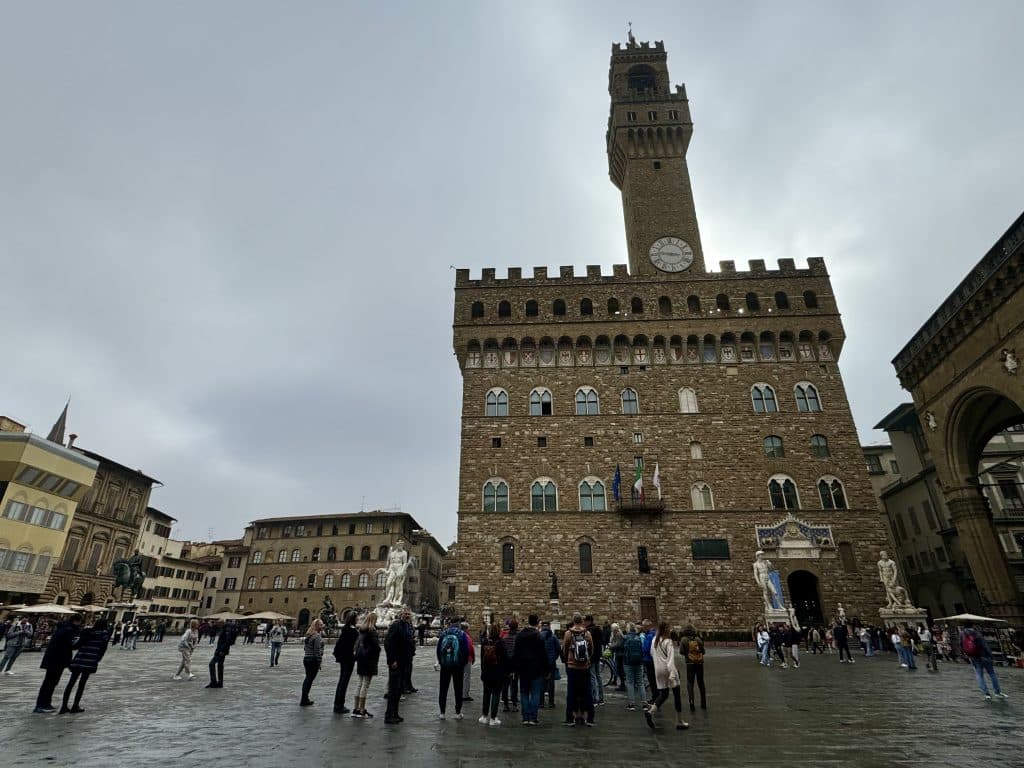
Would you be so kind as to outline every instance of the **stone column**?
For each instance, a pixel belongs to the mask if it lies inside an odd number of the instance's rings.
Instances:
[[[946,489],[944,494],[954,524],[958,532],[961,546],[973,574],[986,611],[993,617],[1009,621],[1012,626],[1020,626],[1024,621],[1024,603],[1013,579],[1006,556],[996,533],[987,501],[977,484]]]

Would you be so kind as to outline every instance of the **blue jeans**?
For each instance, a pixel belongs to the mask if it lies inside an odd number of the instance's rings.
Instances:
[[[624,670],[625,684],[628,702],[634,705],[640,705],[645,702],[644,685],[644,672],[642,664],[624,664]]]
[[[539,710],[544,683],[544,679],[540,677],[532,678],[528,678],[520,676],[519,682],[520,686],[522,718],[523,722],[538,722]]]
[[[591,696],[594,703],[604,703],[604,695],[603,684],[600,677],[601,669],[600,659],[595,659],[590,668],[591,676]]]
[[[1001,690],[999,682],[994,671],[993,661],[991,657],[983,657],[976,659],[971,659],[971,663],[974,670],[979,687],[983,694],[989,695],[984,678],[984,673],[987,672],[992,683],[993,690],[997,695],[1001,694]]]
[[[765,642],[760,648],[760,652],[761,656],[760,661],[761,665],[770,666],[770,657],[771,645],[769,642]]]
[[[870,636],[867,636],[865,642],[865,657],[872,657],[874,654],[871,641]]]
[[[278,665],[282,646],[282,642],[270,642],[270,666],[274,666]]]
[[[901,663],[906,664],[909,669],[917,669],[912,650],[905,646],[901,645],[898,647]]]

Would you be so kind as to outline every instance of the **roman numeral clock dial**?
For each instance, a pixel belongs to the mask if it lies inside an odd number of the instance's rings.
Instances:
[[[649,259],[653,265],[664,272],[673,273],[681,272],[687,269],[692,265],[694,258],[693,249],[686,241],[676,237],[663,237],[654,242],[649,251]]]

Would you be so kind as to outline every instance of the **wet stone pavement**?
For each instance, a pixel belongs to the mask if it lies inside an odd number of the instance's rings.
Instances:
[[[81,715],[38,715],[31,712],[42,675],[38,654],[22,654],[12,676],[0,675],[0,746],[3,766],[139,766],[232,765],[273,766],[330,763],[373,756],[375,764],[402,766],[517,766],[542,764],[615,766],[637,764],[732,766],[859,766],[936,765],[1024,766],[1024,670],[997,669],[1009,701],[984,701],[968,665],[942,665],[939,674],[901,669],[892,654],[840,665],[836,656],[805,656],[800,669],[761,668],[748,650],[710,649],[706,666],[709,710],[686,714],[690,730],[674,731],[666,711],[662,730],[649,731],[640,712],[626,712],[624,695],[609,691],[594,728],[564,728],[564,679],[559,682],[555,709],[541,709],[539,728],[523,728],[514,714],[502,715],[503,726],[489,728],[478,724],[481,687],[475,669],[465,721],[454,721],[451,701],[446,722],[437,721],[438,674],[433,671],[433,648],[419,649],[413,679],[420,692],[407,696],[400,707],[405,722],[395,727],[383,725],[385,678],[375,678],[368,704],[378,717],[363,722],[331,712],[337,666],[329,656],[313,688],[314,707],[298,707],[302,677],[301,644],[286,644],[279,667],[269,669],[264,645],[235,645],[227,661],[223,690],[205,690],[211,647],[201,643],[195,654],[196,681],[172,682],[179,658],[171,638],[162,644],[140,644],[136,652],[111,649],[87,687]]]

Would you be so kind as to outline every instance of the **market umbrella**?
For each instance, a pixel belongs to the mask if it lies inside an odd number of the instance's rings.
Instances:
[[[67,606],[55,604],[41,604],[24,607],[16,610],[15,613],[24,614],[73,614],[77,612]]]
[[[295,618],[284,614],[272,611],[265,611],[258,613],[252,614],[245,617],[246,619],[259,620],[295,620]]]
[[[940,618],[933,620],[937,622],[942,621],[946,621],[962,623],[970,622],[981,623],[1008,623],[1007,621],[968,613],[957,614],[957,615]]]
[[[76,610],[88,613],[106,612],[109,609],[106,607],[93,604],[82,606],[77,606]]]
[[[242,615],[228,611],[225,611],[215,614],[208,615],[202,618],[206,619],[223,620],[243,620],[248,618]]]

